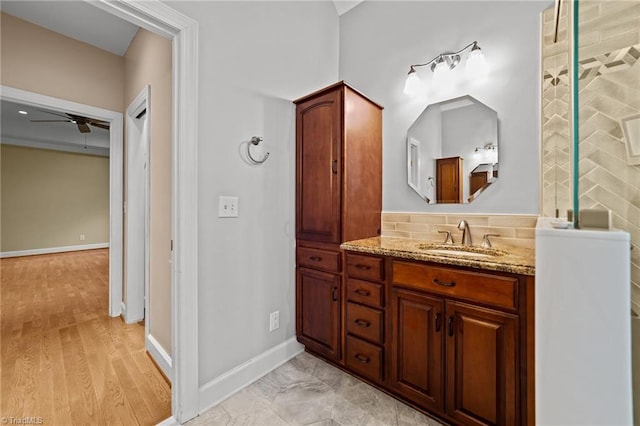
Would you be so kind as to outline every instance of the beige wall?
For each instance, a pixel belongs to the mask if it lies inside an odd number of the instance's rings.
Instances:
[[[8,86],[94,106],[115,111],[123,111],[123,58],[116,55],[27,22],[7,14],[0,13],[1,60],[0,71],[2,85]]]
[[[150,251],[149,325],[151,333],[167,353],[171,354],[171,253],[170,249],[171,231],[171,146],[172,46],[171,41],[140,28],[124,56],[124,90],[125,108],[130,104],[146,85],[150,85]],[[125,135],[125,147],[128,142]]]
[[[0,248],[2,252],[69,246],[109,242],[109,158],[7,145],[2,145],[0,162],[1,194],[1,229]],[[85,241],[78,239],[81,234],[85,235]]]

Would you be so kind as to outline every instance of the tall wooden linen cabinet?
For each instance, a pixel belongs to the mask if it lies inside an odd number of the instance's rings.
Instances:
[[[343,325],[344,282],[343,278],[344,254],[339,247],[342,242],[380,235],[380,219],[382,199],[382,107],[367,98],[344,82],[339,82],[295,101],[296,109],[296,324],[298,340],[310,350],[339,363],[343,363],[344,334]]]

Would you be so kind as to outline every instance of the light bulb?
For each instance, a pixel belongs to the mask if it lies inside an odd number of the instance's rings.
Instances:
[[[453,84],[453,76],[449,65],[446,61],[442,61],[437,63],[433,69],[433,84],[437,90],[448,90]]]
[[[467,78],[479,81],[482,81],[486,79],[489,71],[487,63],[481,50],[479,47],[475,46],[471,51],[468,56],[466,63],[466,67],[465,72]]]
[[[403,92],[407,95],[413,97],[418,95],[420,91],[421,86],[419,78],[415,70],[412,67],[407,76],[404,87]]]

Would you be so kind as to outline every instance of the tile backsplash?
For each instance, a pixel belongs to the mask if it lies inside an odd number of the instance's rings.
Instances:
[[[474,245],[481,245],[483,234],[499,234],[501,237],[492,237],[491,241],[495,247],[513,246],[527,248],[535,248],[535,228],[538,215],[519,215],[471,214],[411,213],[382,212],[382,236],[395,237],[424,240],[444,241],[444,235],[437,231],[451,231],[455,243],[460,243],[462,232],[457,227],[460,221],[464,219],[469,225]]]

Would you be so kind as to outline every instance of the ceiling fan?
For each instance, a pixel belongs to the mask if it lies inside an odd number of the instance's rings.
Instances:
[[[73,123],[77,125],[78,129],[81,133],[87,133],[91,132],[90,126],[98,127],[99,128],[109,130],[109,122],[68,113],[60,114],[48,111],[44,111],[40,110],[43,112],[65,118],[64,120],[29,120],[32,122],[68,122]]]

